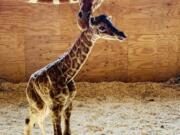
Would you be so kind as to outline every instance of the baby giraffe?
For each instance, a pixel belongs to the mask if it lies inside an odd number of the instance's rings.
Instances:
[[[70,124],[70,119],[72,107],[72,101],[76,94],[76,89],[74,81],[74,78],[80,70],[84,64],[88,57],[96,41],[101,38],[111,40],[118,40],[122,41],[126,38],[125,34],[121,31],[114,27],[109,17],[105,15],[101,15],[96,17],[90,18],[89,23],[89,28],[82,32],[79,38],[75,42],[71,48],[63,55],[60,58],[31,75],[28,84],[26,91],[27,98],[29,103],[29,109],[30,113],[28,118],[26,118],[25,123],[25,129],[24,131],[25,135],[30,135],[33,127],[34,123],[38,123],[40,128],[43,135],[45,135],[44,124],[44,119],[47,115],[51,115],[54,132],[54,135],[62,135],[61,122],[61,118],[64,118],[64,130],[63,135],[71,135]]]

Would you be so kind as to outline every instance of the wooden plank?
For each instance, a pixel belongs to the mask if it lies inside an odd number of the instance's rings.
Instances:
[[[167,1],[163,0],[155,1],[157,0],[151,0],[153,1],[147,0],[140,0],[136,1],[130,0],[113,0],[111,1],[105,1],[102,5],[102,7],[98,9],[99,13],[106,12],[112,14],[112,16],[121,17],[128,19],[134,19],[139,18],[137,19],[143,18],[147,18],[151,19],[155,18],[164,17],[176,18],[178,19],[180,15],[179,14],[179,7],[180,5],[178,1],[176,0]],[[117,10],[118,12],[120,14],[117,14]]]
[[[177,74],[175,75],[180,76],[180,52],[178,52],[177,55],[177,60],[178,58],[177,63]]]
[[[180,45],[179,47],[180,41],[180,34],[178,34],[177,37],[178,38],[177,42],[178,48],[178,52],[180,52]]]
[[[136,81],[140,82],[149,81],[154,81],[155,79],[155,72],[151,69],[141,69],[133,70],[129,69],[128,72],[128,81],[131,82],[138,82]]]
[[[25,18],[27,19],[26,24],[27,28],[26,29],[26,35],[56,35],[60,34],[59,25],[59,8],[58,6],[46,5],[32,4],[27,7],[29,12],[27,17]]]
[[[123,29],[128,33],[133,34],[166,34],[168,31],[168,34],[179,34],[180,28],[178,24],[180,23],[180,19],[179,21],[180,16],[179,11],[180,13],[180,6],[179,1],[177,4],[177,0],[173,1],[163,2],[165,1],[157,1],[141,0],[133,2],[132,0],[128,1],[118,1],[116,2],[112,1],[108,1],[103,4],[101,8],[99,8],[97,13],[95,14],[97,15],[103,13],[105,13],[113,16],[113,20],[117,26],[119,26]]]
[[[0,14],[0,19],[1,17],[0,24],[0,47],[1,51],[0,56],[0,64],[1,66],[0,71],[0,75],[2,78],[19,81],[24,79],[25,73],[25,69],[24,50],[24,37],[23,39],[24,31],[24,25],[25,17],[24,13],[22,13],[19,7],[11,7],[11,8],[7,6],[0,6],[1,11]]]
[[[176,76],[176,75],[178,71],[177,62],[178,64],[178,53],[177,55],[178,49],[178,40],[176,35],[158,35],[157,46],[157,56],[158,60],[157,58],[155,69],[156,69],[156,73],[159,74],[159,72],[161,72],[162,68],[166,68],[167,69],[166,78],[167,78],[171,76]]]
[[[129,50],[128,57],[128,62],[129,60],[128,67],[128,73],[129,81],[134,81],[136,75],[139,76],[141,75],[140,70],[145,74],[143,70],[148,71],[146,76],[144,76],[145,80],[149,78],[152,81],[153,79],[156,81],[163,81],[172,76],[176,76],[178,68],[177,67],[177,47],[178,45],[177,40],[177,36],[171,35],[142,35],[138,37],[133,37],[130,39],[135,41],[134,42],[130,42],[129,45],[128,52]],[[149,74],[149,77],[148,76],[147,78],[148,72],[152,72],[154,74]],[[166,71],[168,73],[164,75],[163,75]],[[140,79],[143,80],[143,75]]]
[[[26,79],[28,79],[30,75],[41,67],[42,67],[55,60],[68,49],[71,45],[70,40],[66,38],[60,38],[60,36],[56,35],[53,36],[27,36],[25,39],[25,52],[26,70]]]
[[[141,36],[131,37],[130,38],[131,41],[128,42],[129,47],[128,48],[128,70],[130,70],[135,69],[133,70],[140,69],[153,69],[156,59],[155,53],[156,55],[155,42],[155,35],[139,35]]]
[[[135,19],[128,19],[124,18],[118,25],[122,27],[128,34],[128,35],[144,34],[179,34],[180,28],[180,26],[178,24],[180,23],[180,19],[168,18],[156,18],[148,19],[144,18],[144,19],[139,18]]]
[[[58,5],[60,6],[59,11],[59,16],[58,20],[59,24],[59,30],[61,35],[64,36],[68,36],[74,39],[75,40],[79,35],[80,31],[77,25],[77,14],[79,9],[79,5],[70,5],[67,4],[63,5]],[[64,12],[65,11],[67,12]]]
[[[1,32],[4,32],[9,31],[7,32],[15,31],[19,33],[24,33],[26,18],[26,17],[28,14],[28,12],[26,6],[0,6],[0,18],[1,16],[0,26]]]
[[[28,4],[28,0],[1,0],[0,5],[1,6],[19,6],[23,5]]]
[[[159,82],[163,82],[169,80],[171,78],[176,76],[178,74],[175,73],[174,75],[174,69],[169,69],[169,67],[161,67],[163,66],[159,67],[160,68],[156,67],[159,69],[156,69],[156,72],[154,76],[154,80],[153,81]]]

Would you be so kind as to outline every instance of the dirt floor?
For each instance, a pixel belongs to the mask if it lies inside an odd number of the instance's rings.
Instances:
[[[78,91],[74,104],[71,121],[72,135],[180,135],[180,85],[175,85],[152,83],[123,83],[119,82],[99,83],[90,83],[82,82],[77,84]],[[24,119],[26,115],[28,106],[25,95],[24,90],[25,92],[26,83],[14,84],[6,82],[0,81],[0,135],[22,135],[23,133]],[[48,117],[46,120],[46,129],[47,135],[52,135],[52,126]],[[38,126],[36,125],[33,131],[33,135],[39,135],[40,133]]]

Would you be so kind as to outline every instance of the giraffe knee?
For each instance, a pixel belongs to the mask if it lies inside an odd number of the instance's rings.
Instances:
[[[70,106],[65,110],[65,118],[69,118],[71,115],[72,108],[72,104],[68,105]]]
[[[65,114],[68,119],[71,115],[71,110],[66,110],[65,113]]]
[[[81,18],[82,18],[82,14],[81,10],[78,14],[78,17]]]

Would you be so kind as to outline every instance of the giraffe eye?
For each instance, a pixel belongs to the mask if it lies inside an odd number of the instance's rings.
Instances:
[[[82,12],[79,12],[78,16],[81,18],[82,18]]]
[[[104,31],[105,29],[105,27],[104,26],[100,26],[99,29],[99,30]]]

